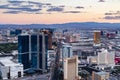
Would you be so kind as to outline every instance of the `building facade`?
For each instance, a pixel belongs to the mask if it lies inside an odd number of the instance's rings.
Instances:
[[[102,72],[104,71],[100,72],[92,72],[92,80],[109,80],[109,73],[107,72]]]
[[[36,34],[31,34],[19,35],[18,38],[18,54],[19,52],[18,57],[18,61],[24,65],[24,69],[34,69],[45,71],[47,68],[47,58],[48,42],[48,35],[47,35],[43,33],[40,33]]]
[[[99,31],[94,31],[94,44],[100,44],[100,38],[101,32]]]
[[[4,80],[9,79],[11,80],[15,79],[19,77],[23,77],[23,65],[21,63],[17,63],[13,61],[12,62],[12,57],[1,57],[0,62],[0,80]]]
[[[62,46],[62,58],[64,59],[65,58],[69,58],[73,56],[73,51],[72,46],[66,43],[65,42]]]
[[[78,56],[75,56],[71,58],[65,58],[64,61],[64,80],[77,80],[78,76]]]
[[[106,49],[102,49],[101,52],[98,52],[97,61],[98,66],[100,64],[113,65],[115,65],[115,52],[114,51],[110,51],[110,52]]]

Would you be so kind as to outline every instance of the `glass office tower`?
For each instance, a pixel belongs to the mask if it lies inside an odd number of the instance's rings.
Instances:
[[[24,69],[30,68],[29,55],[29,35],[25,35],[23,36],[18,36],[18,53],[19,51],[18,57],[18,61],[24,65]]]
[[[37,49],[37,35],[31,35],[31,39],[30,37],[31,41],[31,51],[30,49],[31,57],[31,68],[37,69],[37,52],[38,54]]]
[[[18,61],[24,65],[24,69],[28,69],[41,70],[44,72],[46,69],[47,71],[47,57],[48,41],[48,35],[47,35],[43,33],[38,33],[40,34],[35,34],[19,35],[18,38],[18,53],[19,51],[18,58],[19,56]]]

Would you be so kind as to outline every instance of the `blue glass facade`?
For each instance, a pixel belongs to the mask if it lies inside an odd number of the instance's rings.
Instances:
[[[47,68],[47,54],[48,56],[47,51],[49,46],[48,41],[48,35],[45,35],[45,54],[46,52],[45,57],[46,55],[45,59],[46,57],[45,61],[46,59],[46,64],[45,62],[46,66],[46,70]]]
[[[31,35],[31,67],[36,69],[37,67],[37,35]]]
[[[42,39],[42,35],[40,35],[39,38],[39,60],[40,64],[39,62],[39,68],[42,69],[42,61],[43,63],[42,58],[42,41],[43,43]]]
[[[18,29],[16,29],[15,34],[18,35],[22,33],[22,30]]]
[[[18,57],[18,61],[24,65],[24,69],[30,68],[29,55],[29,35],[25,35],[23,36],[18,36],[18,54],[19,52]]]
[[[22,35],[18,36],[18,53],[19,51],[18,57],[18,61],[24,65],[24,69],[30,69],[28,68],[38,69],[38,66],[40,70],[41,69],[43,68],[43,63],[45,63],[45,69],[47,69],[47,57],[48,43],[48,36],[46,35],[44,36],[45,38],[44,42],[43,39],[43,35],[39,34],[40,35],[34,34],[30,35]],[[45,51],[44,55],[42,50],[44,50],[43,47],[44,44],[45,46]],[[45,61],[43,61],[43,58],[45,58]],[[45,57],[42,56],[45,55]]]

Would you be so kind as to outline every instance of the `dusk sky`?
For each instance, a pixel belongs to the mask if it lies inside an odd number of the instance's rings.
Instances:
[[[120,0],[0,0],[0,24],[53,24],[60,23],[77,22],[105,22],[120,23]]]

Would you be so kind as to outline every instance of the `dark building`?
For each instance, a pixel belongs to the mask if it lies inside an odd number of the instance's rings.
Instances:
[[[22,33],[22,30],[20,29],[15,29],[17,30],[12,30],[10,31],[10,35],[14,35],[14,36],[18,35]]]
[[[48,42],[48,35],[43,33],[39,33],[37,34],[31,34],[19,35],[18,38],[18,54],[19,52],[18,57],[18,61],[24,65],[24,69],[28,69],[29,71],[29,69],[36,70],[42,70],[43,72],[47,70],[47,58]]]
[[[16,29],[15,32],[16,35],[18,35],[22,33],[22,30],[20,29]]]
[[[43,31],[43,33],[48,35],[48,49],[52,49],[52,37],[53,31],[52,30],[48,30],[44,29],[46,30],[41,30],[42,33]]]
[[[107,33],[106,35],[108,39],[114,39],[116,36],[116,34],[114,33]]]

